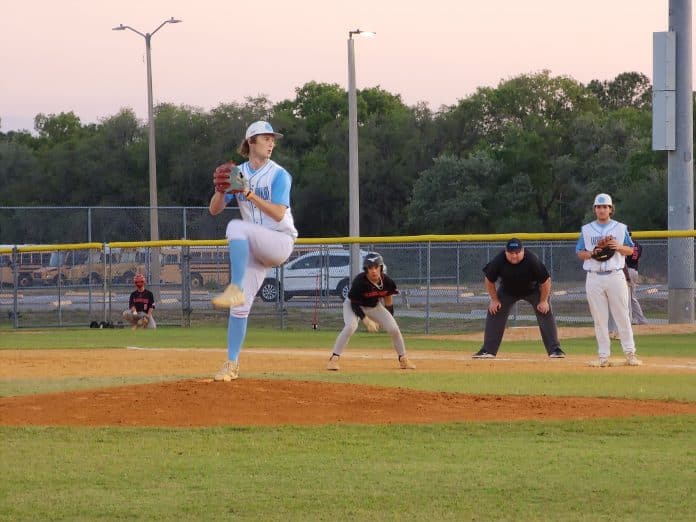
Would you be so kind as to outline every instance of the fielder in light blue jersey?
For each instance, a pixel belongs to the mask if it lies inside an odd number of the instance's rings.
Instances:
[[[583,269],[587,272],[586,281],[586,295],[593,320],[598,347],[598,359],[591,362],[589,366],[602,367],[611,366],[609,359],[610,355],[610,339],[608,325],[610,311],[616,323],[627,366],[637,366],[642,363],[636,356],[636,350],[631,323],[629,308],[629,291],[623,271],[626,256],[632,253],[634,244],[625,224],[611,219],[615,209],[610,195],[602,193],[595,197],[593,208],[596,220],[582,226],[580,236],[576,245],[576,254],[583,262]],[[597,244],[602,240],[606,240],[610,253],[605,255]]]
[[[295,227],[290,207],[291,175],[282,167],[270,159],[277,139],[281,137],[268,122],[258,121],[248,127],[238,152],[249,160],[238,167],[230,163],[219,166],[214,175],[215,193],[210,201],[209,210],[212,215],[220,214],[229,202],[236,198],[242,218],[230,221],[225,232],[229,243],[231,283],[224,292],[213,299],[213,306],[230,310],[228,326],[228,360],[214,377],[215,381],[231,381],[238,378],[238,359],[247,329],[247,319],[255,297],[264,280],[267,269],[284,263],[292,253],[298,233]],[[225,177],[230,171],[231,164],[237,174],[236,180]]]

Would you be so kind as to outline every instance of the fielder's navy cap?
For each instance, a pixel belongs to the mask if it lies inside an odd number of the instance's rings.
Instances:
[[[522,245],[521,241],[517,238],[512,238],[507,242],[506,246],[506,250],[510,252],[516,252],[521,250],[522,249]]]

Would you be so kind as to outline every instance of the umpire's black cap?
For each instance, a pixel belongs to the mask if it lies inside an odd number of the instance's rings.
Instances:
[[[506,246],[506,250],[510,252],[516,252],[520,251],[523,247],[522,242],[517,238],[512,238],[507,242]]]

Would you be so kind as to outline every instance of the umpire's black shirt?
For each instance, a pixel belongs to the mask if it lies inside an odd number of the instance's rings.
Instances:
[[[500,289],[507,294],[517,297],[523,297],[538,289],[540,285],[546,281],[550,276],[546,268],[535,254],[525,248],[524,256],[521,262],[517,264],[512,264],[507,260],[504,249],[483,268],[484,275],[490,282],[495,283],[500,279]]]

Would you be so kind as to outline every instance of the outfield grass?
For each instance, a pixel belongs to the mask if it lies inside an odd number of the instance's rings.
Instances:
[[[695,417],[662,418],[560,422],[468,423],[421,426],[351,426],[259,428],[163,429],[108,429],[0,428],[4,480],[0,482],[0,520],[303,520],[647,520],[692,520],[696,505],[693,489],[696,455],[693,444]]]
[[[692,520],[695,512],[696,415],[675,417],[417,425],[178,429],[1,427],[0,521],[69,520],[379,520],[514,520],[615,521]],[[599,371],[591,374],[489,373],[482,369],[479,373],[388,373],[244,374],[244,378],[289,378],[373,384],[455,392],[504,394],[665,398],[696,402],[696,379],[693,374],[658,375]],[[208,327],[134,332],[127,330],[66,330],[2,332],[0,349],[122,347],[126,346],[224,348],[225,328]],[[0,380],[0,395],[52,391],[152,381],[160,377]],[[248,347],[306,347],[326,350],[338,332],[251,330],[247,339]],[[692,335],[637,336],[639,353],[691,359],[696,355]],[[440,341],[406,335],[408,350],[433,349],[474,352],[480,343],[469,341]],[[389,347],[388,337],[357,333],[350,342],[353,348]],[[563,346],[569,353],[595,355],[594,339],[567,340]],[[503,352],[541,353],[539,342],[505,342]]]

